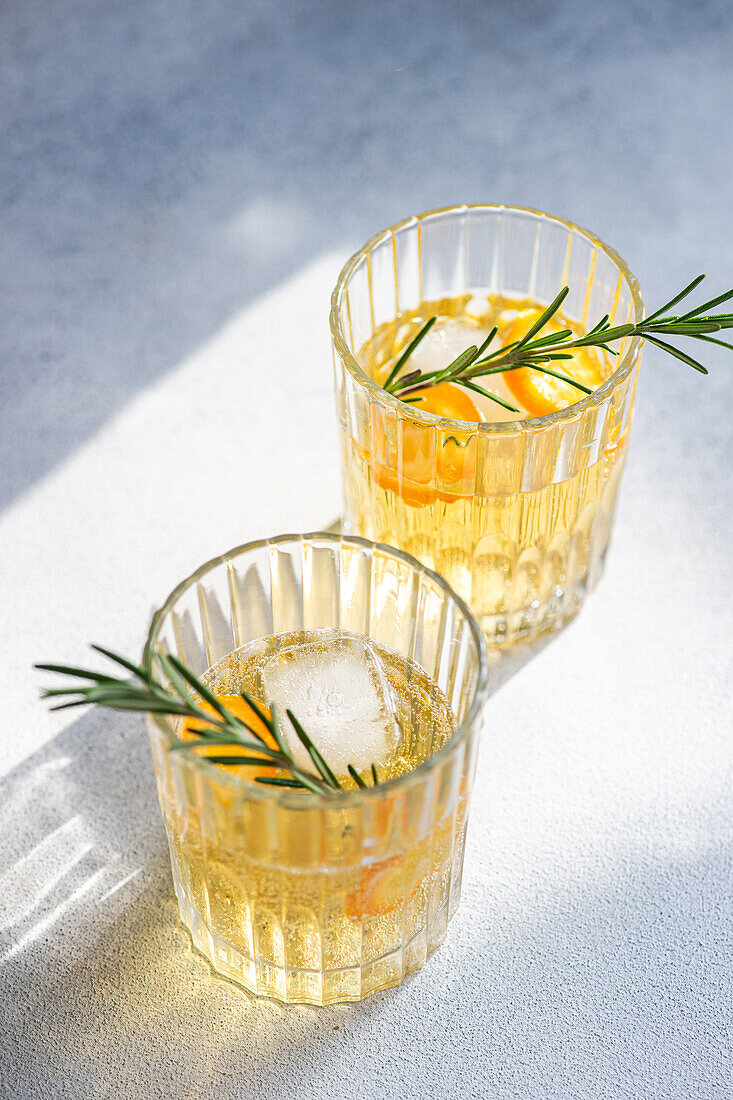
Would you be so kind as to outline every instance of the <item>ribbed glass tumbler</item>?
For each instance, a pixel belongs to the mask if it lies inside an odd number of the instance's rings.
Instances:
[[[152,620],[144,661],[162,677],[157,655],[172,652],[203,678],[223,658],[257,640],[295,631],[339,631],[362,635],[411,659],[433,679],[450,703],[457,722],[456,732],[412,771],[374,787],[323,794],[258,785],[196,755],[170,751],[177,734],[167,718],[152,714],[148,718],[160,803],[169,842],[174,883],[182,919],[195,944],[218,972],[255,994],[316,1005],[355,1000],[396,983],[421,964],[442,939],[459,902],[465,834],[486,682],[484,643],[475,619],[442,578],[401,552],[354,537],[314,534],[288,535],[243,546],[206,564],[178,586]]]
[[[405,220],[374,237],[344,267],[332,297],[331,326],[345,493],[345,529],[399,547],[441,573],[472,608],[489,642],[509,642],[557,628],[575,614],[601,573],[609,541],[631,422],[641,340],[623,342],[614,372],[595,392],[567,408],[544,416],[502,423],[475,424],[433,416],[388,394],[372,381],[374,336],[378,329],[400,335],[401,316],[426,318],[441,311],[441,301],[479,292],[549,303],[566,283],[571,290],[562,308],[568,318],[590,328],[607,313],[614,325],[642,318],[644,307],[638,284],[621,258],[591,233],[560,218],[523,208],[476,204],[439,210]],[[450,457],[461,446],[460,475]]]

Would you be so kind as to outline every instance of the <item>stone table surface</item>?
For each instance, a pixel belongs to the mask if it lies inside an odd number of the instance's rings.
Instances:
[[[488,1097],[500,1100],[715,1100],[733,1095],[728,1052],[731,994],[732,369],[730,355],[712,348],[709,379],[647,349],[628,466],[607,574],[579,619],[545,646],[493,658],[488,732],[481,751],[460,908],[444,946],[403,986],[360,1004],[313,1010],[258,1003],[213,976],[178,924],[144,728],[135,718],[94,713],[51,715],[38,703],[34,660],[82,661],[88,640],[137,654],[151,608],[202,560],[250,538],[329,525],[341,508],[327,322],[329,293],[343,260],[373,232],[410,213],[451,202],[491,200],[543,207],[591,227],[624,254],[653,304],[705,269],[713,292],[732,284],[733,26],[728,3],[395,3],[154,0],[6,0],[0,11],[0,586],[4,716],[0,731],[0,1093],[1,1098],[193,1098]]]

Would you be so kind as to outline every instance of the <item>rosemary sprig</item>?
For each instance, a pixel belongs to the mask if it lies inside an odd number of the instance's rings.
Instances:
[[[386,391],[410,403],[418,403],[420,391],[449,381],[481,394],[517,414],[520,410],[476,383],[476,379],[527,367],[555,378],[588,395],[593,391],[564,371],[558,371],[548,364],[573,358],[572,352],[578,348],[595,347],[613,355],[619,354],[609,344],[627,338],[641,337],[703,374],[709,373],[699,361],[660,337],[687,337],[733,349],[733,344],[714,338],[711,333],[733,328],[733,313],[713,313],[707,312],[733,298],[733,289],[725,292],[678,316],[667,312],[689,295],[706,277],[700,274],[664,305],[634,324],[611,326],[608,314],[583,335],[577,337],[570,328],[540,336],[542,331],[559,310],[569,291],[569,286],[563,287],[554,300],[521,338],[486,354],[498,331],[495,326],[482,345],[469,347],[443,369],[424,372],[417,368],[400,376],[400,369],[438,318],[431,317],[412,340],[393,367],[383,385]]]
[[[62,687],[43,689],[42,699],[63,699],[50,707],[55,710],[91,705],[120,710],[155,713],[171,717],[194,719],[202,723],[191,740],[173,742],[169,751],[194,753],[201,748],[236,748],[256,755],[206,755],[209,761],[227,766],[253,765],[275,767],[290,774],[286,776],[257,776],[254,781],[267,785],[308,790],[320,794],[344,788],[291,710],[286,711],[294,730],[313,762],[315,771],[311,772],[297,764],[283,736],[274,705],[270,715],[247,691],[240,691],[241,696],[268,731],[276,745],[275,750],[256,728],[233,713],[176,656],[159,654],[158,659],[163,672],[170,682],[170,688],[156,680],[152,671],[100,646],[91,646],[94,650],[123,668],[132,677],[122,678],[79,667],[54,664],[36,664],[37,669],[70,677],[72,682]],[[347,770],[360,788],[368,786],[350,764]],[[379,783],[376,768],[372,763],[371,771],[374,785]],[[213,709],[213,715],[200,704],[196,695]]]

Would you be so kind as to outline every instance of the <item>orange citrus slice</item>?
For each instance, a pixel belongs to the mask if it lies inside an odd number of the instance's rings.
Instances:
[[[249,727],[258,733],[271,748],[278,749],[277,744],[264,723],[241,696],[225,694],[217,697],[232,714],[242,720]],[[237,774],[244,778],[254,781],[257,776],[275,776],[279,768],[267,765],[268,757],[262,755],[263,766],[248,765],[234,766]],[[259,754],[250,749],[228,746],[214,746],[197,751],[197,755],[206,756],[216,755],[255,757],[259,758]],[[192,740],[198,731],[205,727],[203,720],[185,717],[178,734],[182,740]],[[207,702],[203,701],[198,705],[213,716],[216,712]],[[263,706],[262,710],[269,715],[269,710]],[[228,765],[226,770],[230,770],[232,766]]]
[[[452,419],[480,422],[481,418],[476,405],[467,390],[460,386],[449,383],[442,384],[416,391],[410,396],[421,399],[415,406],[421,411]]]
[[[433,425],[420,423],[406,416],[397,420],[392,412],[372,406],[372,465],[375,479],[382,488],[396,492],[407,504],[420,505],[432,503],[437,499],[449,501],[472,494],[476,459],[476,433],[457,430],[447,435],[436,431]],[[482,418],[474,401],[464,388],[448,383],[414,392],[411,396],[422,398],[415,407],[421,411],[448,418],[479,423]]]
[[[503,373],[504,378],[508,389],[530,416],[542,416],[568,407],[586,396],[582,390],[535,369],[523,367]],[[585,349],[578,349],[572,353],[572,359],[551,361],[548,367],[577,380],[590,389],[597,387],[602,381],[600,369],[592,352]],[[540,316],[542,311],[537,309],[528,309],[522,311],[503,333],[503,342],[507,344],[520,339]],[[562,326],[553,321],[542,330],[542,335],[561,331]]]
[[[427,848],[423,844],[419,850],[411,849],[404,856],[395,856],[377,863],[362,872],[361,891],[346,896],[346,911],[348,916],[357,919],[384,915],[400,908],[415,896],[420,886],[428,876]]]

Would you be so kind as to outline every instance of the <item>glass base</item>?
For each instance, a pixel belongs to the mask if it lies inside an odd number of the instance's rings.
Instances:
[[[549,599],[542,602],[538,601],[512,612],[493,615],[476,615],[487,644],[493,646],[509,646],[516,643],[531,641],[546,635],[558,632],[577,616],[587,597],[603,575],[607,549],[607,545],[593,562],[593,567],[570,588],[557,588]]]
[[[488,645],[501,647],[526,642],[560,631],[577,616],[587,597],[602,577],[610,541],[610,532],[608,526],[604,533],[605,543],[591,555],[589,567],[573,584],[565,587],[556,587],[552,595],[544,601],[534,601],[515,610],[483,615],[475,606],[471,608]],[[338,533],[348,534],[355,533],[357,525],[350,522],[347,514],[339,520],[334,522],[331,529]],[[409,551],[419,558],[421,554],[412,546]],[[433,561],[426,561],[430,567],[434,567]],[[470,600],[466,594],[462,593],[469,604]],[[453,578],[445,578],[454,583]]]
[[[538,601],[514,612],[492,615],[476,616],[487,643],[493,646],[507,646],[520,642],[530,641],[541,636],[559,631],[579,613],[590,587],[584,582],[577,585],[571,590],[558,589],[549,600],[542,603]]]
[[[361,966],[321,971],[273,965],[271,961],[250,958],[210,929],[199,912],[194,908],[181,889],[177,887],[180,917],[191,937],[194,948],[205,958],[215,972],[251,994],[289,1004],[303,1004],[322,1006],[344,1002],[357,1002],[375,993],[400,984],[407,975],[420,968],[445,938],[449,917],[446,909],[434,914],[429,929],[425,927],[402,946]]]

